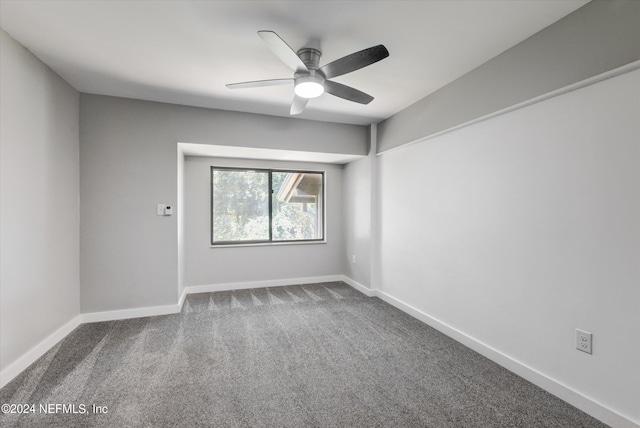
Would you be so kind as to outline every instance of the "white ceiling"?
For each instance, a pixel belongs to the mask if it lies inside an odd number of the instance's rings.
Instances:
[[[523,0],[325,1],[64,1],[1,0],[0,5],[0,26],[80,92],[109,95],[204,107],[286,116],[293,96],[293,86],[228,90],[224,84],[242,81],[292,77],[292,73],[264,44],[256,32],[260,30],[273,30],[295,50],[307,46],[320,47],[323,53],[321,65],[356,51],[383,43],[391,53],[389,58],[334,80],[367,92],[376,99],[368,105],[360,105],[325,94],[311,101],[300,118],[358,124],[375,123],[387,118],[478,66],[585,4],[588,0]]]

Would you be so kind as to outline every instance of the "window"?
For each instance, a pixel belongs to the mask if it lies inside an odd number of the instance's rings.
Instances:
[[[323,200],[324,172],[284,170],[250,169],[215,167],[211,168],[212,231],[211,245],[285,242],[324,241],[324,205]]]

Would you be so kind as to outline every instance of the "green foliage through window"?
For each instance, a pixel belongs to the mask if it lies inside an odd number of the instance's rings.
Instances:
[[[231,168],[212,167],[212,244],[263,242],[309,241],[323,239],[323,199],[324,177],[323,172],[265,170],[259,169],[254,170]]]

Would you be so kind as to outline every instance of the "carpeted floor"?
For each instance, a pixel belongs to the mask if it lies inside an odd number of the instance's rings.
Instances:
[[[141,426],[176,427],[214,426],[223,427],[603,427],[603,424],[377,298],[366,297],[344,283],[329,283],[189,295],[180,314],[82,325],[0,391],[0,403],[35,404],[35,414],[0,414],[0,426],[51,427],[137,427]],[[100,406],[107,413],[92,413],[93,405]],[[52,413],[44,413],[41,404]]]

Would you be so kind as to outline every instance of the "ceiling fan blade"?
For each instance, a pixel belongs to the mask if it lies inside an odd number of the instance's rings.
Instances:
[[[290,84],[294,83],[294,78],[285,78],[281,79],[275,79],[252,81],[236,83],[228,84],[225,86],[230,89],[235,89],[248,88],[259,87],[274,86]]]
[[[325,76],[328,79],[342,75],[359,69],[379,61],[389,56],[388,50],[382,45],[378,45],[346,56],[327,64],[320,68],[320,70]]]
[[[296,95],[293,100],[291,107],[290,114],[293,115],[297,115],[303,112],[309,100],[310,99],[306,98],[300,97]]]
[[[375,98],[363,92],[351,87],[332,81],[324,81],[325,88],[325,92],[335,96],[341,98],[358,103],[363,104],[368,104]]]
[[[302,60],[301,60],[293,49],[273,31],[258,31],[258,33],[263,40],[267,45],[276,55],[282,61],[293,70],[297,72],[308,72],[308,69]]]

